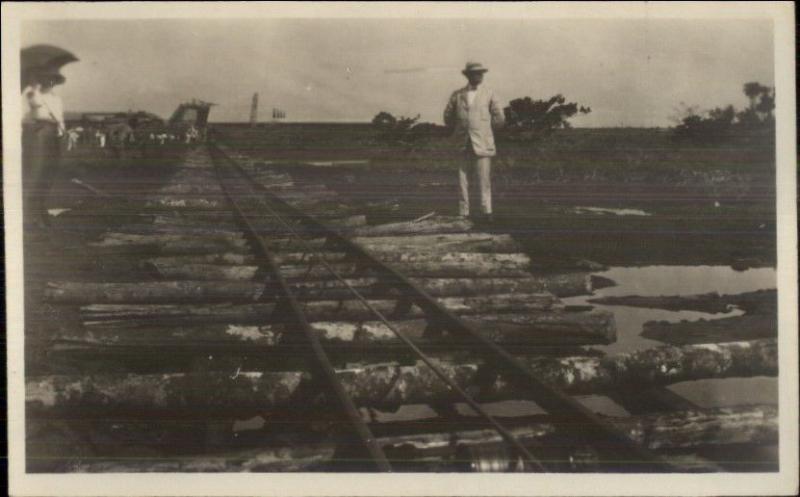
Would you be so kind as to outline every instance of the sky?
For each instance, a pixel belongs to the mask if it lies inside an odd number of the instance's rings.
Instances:
[[[440,124],[442,111],[450,93],[466,83],[460,72],[466,61],[479,61],[490,69],[484,80],[504,102],[524,96],[544,99],[558,93],[593,110],[590,114],[574,117],[572,125],[584,127],[627,126],[669,126],[681,103],[706,109],[731,104],[739,108],[748,104],[741,85],[752,80],[770,86],[774,85],[772,27],[769,20],[577,20],[555,19],[486,20],[428,19],[160,19],[132,20],[27,21],[23,26],[22,47],[46,42],[70,50],[81,60],[61,69],[68,81],[60,90],[67,111],[147,110],[167,118],[182,100],[198,98],[219,104],[211,112],[211,121],[247,121],[253,92],[260,93],[260,119],[270,120],[272,106],[286,111],[288,121],[366,121],[382,110]]]

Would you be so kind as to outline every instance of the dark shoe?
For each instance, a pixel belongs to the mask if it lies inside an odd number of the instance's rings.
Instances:
[[[492,214],[483,214],[481,215],[476,215],[471,217],[472,222],[477,226],[488,226],[494,224],[494,218]]]

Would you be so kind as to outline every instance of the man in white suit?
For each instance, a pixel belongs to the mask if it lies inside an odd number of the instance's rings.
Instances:
[[[476,179],[480,193],[480,202],[481,212],[486,220],[491,220],[492,212],[491,185],[491,157],[496,155],[493,127],[498,128],[504,125],[505,121],[501,103],[493,91],[481,85],[484,75],[488,70],[479,63],[469,61],[462,72],[468,80],[468,85],[456,91],[452,94],[444,112],[444,122],[467,155],[466,163],[459,168],[459,185],[460,189],[459,216],[466,217],[470,215],[469,175]]]

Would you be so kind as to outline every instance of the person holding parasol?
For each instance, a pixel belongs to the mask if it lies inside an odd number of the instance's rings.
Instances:
[[[59,73],[59,69],[67,63],[79,60],[74,55],[67,51],[51,45],[37,45],[21,50],[21,82],[23,102],[22,167],[24,204],[23,208],[26,224],[42,228],[50,225],[46,205],[56,171],[59,165],[61,152],[60,139],[65,133],[62,99],[53,91],[56,86],[65,83],[65,77]]]

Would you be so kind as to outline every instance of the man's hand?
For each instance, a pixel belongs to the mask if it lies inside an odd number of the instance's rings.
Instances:
[[[493,127],[499,130],[504,128],[506,123],[505,116],[499,98],[494,94],[492,94],[489,104],[490,111],[492,118],[492,123]]]
[[[457,102],[454,93],[449,99],[443,114],[443,118],[444,124],[450,135],[454,131],[456,123],[456,106]]]

